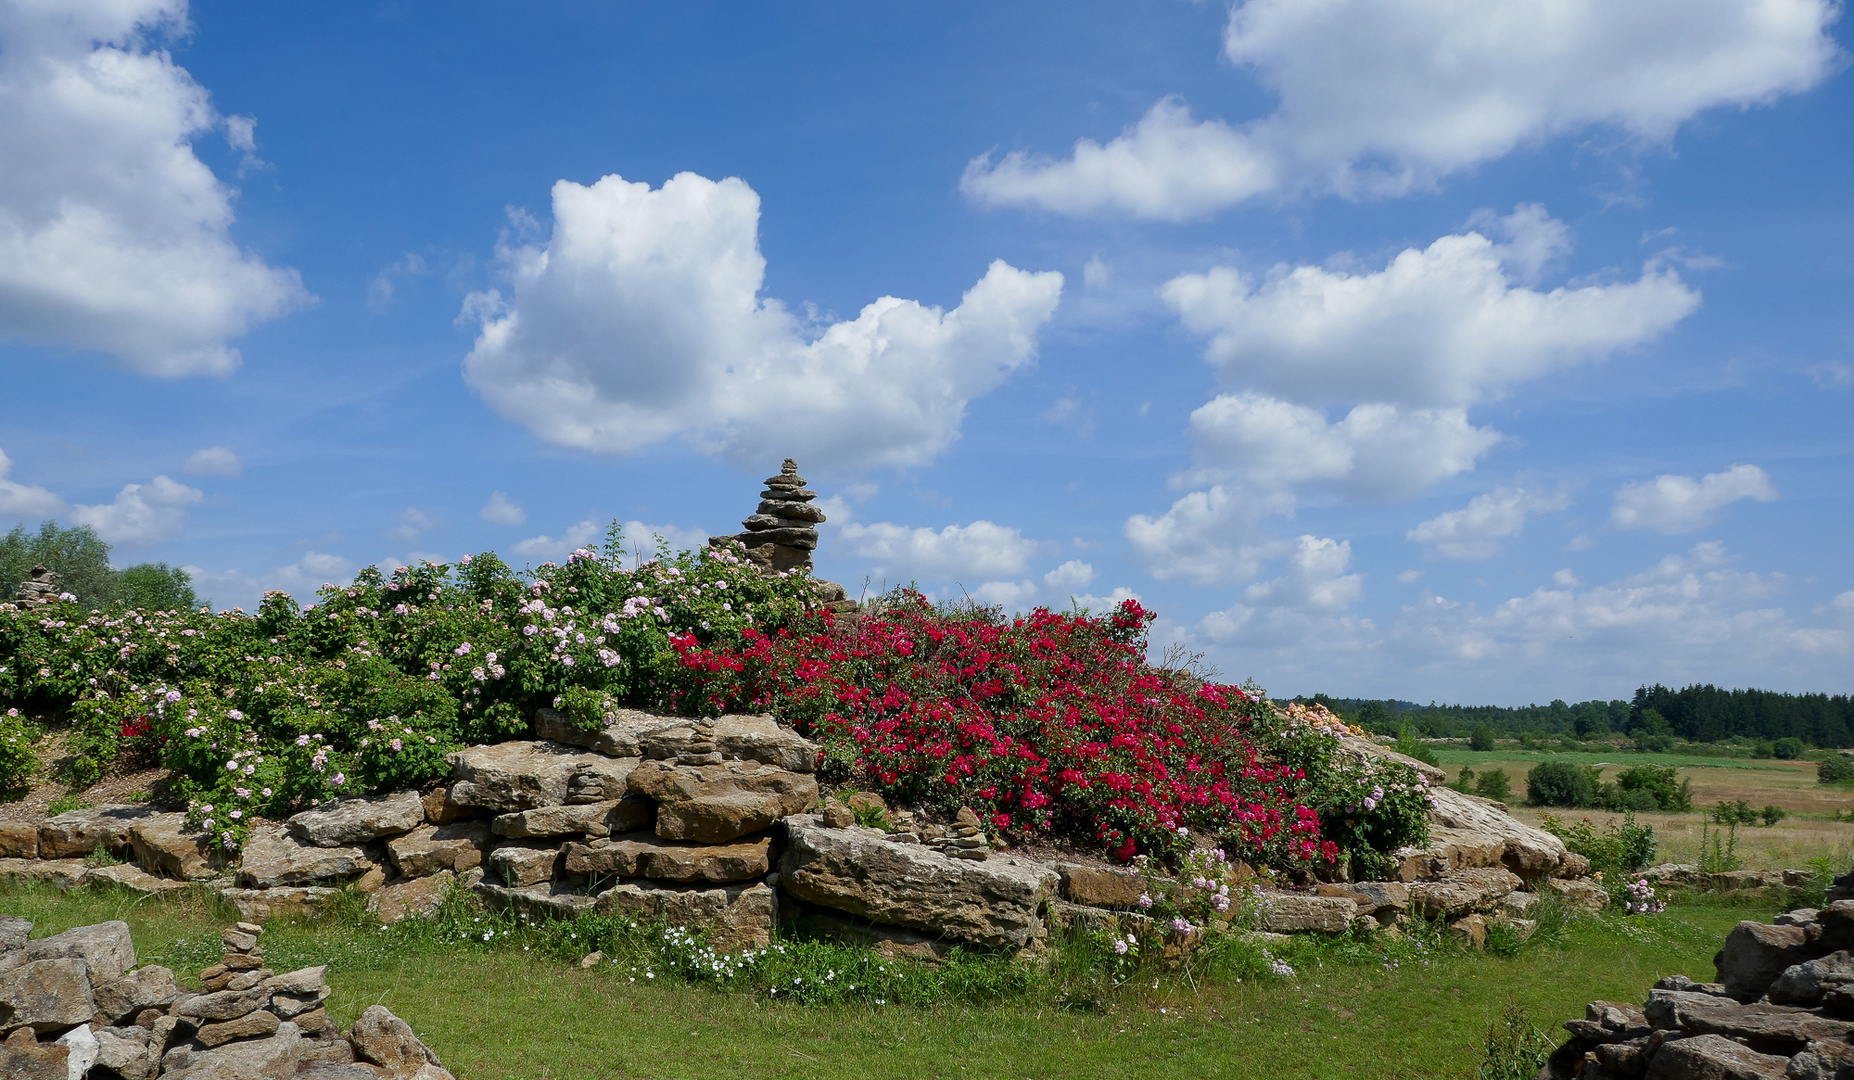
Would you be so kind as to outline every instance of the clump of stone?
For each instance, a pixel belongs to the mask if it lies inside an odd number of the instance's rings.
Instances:
[[[1838,900],[1821,909],[1805,908],[1778,915],[1771,925],[1749,920],[1737,923],[1714,958],[1716,982],[1698,983],[1681,974],[1664,977],[1649,991],[1646,1006],[1604,1001],[1590,1002],[1584,1018],[1564,1023],[1572,1037],[1552,1054],[1537,1080],[1607,1080],[1611,1078],[1755,1080],[1845,1080],[1854,1077],[1854,900]]]
[[[771,572],[811,569],[818,538],[816,526],[826,520],[823,510],[811,504],[818,494],[805,487],[806,480],[798,475],[796,461],[786,458],[779,474],[766,480],[756,511],[741,521],[746,532],[710,538],[710,546],[721,546],[735,540],[745,546],[749,560],[762,569]]]
[[[992,843],[985,833],[975,812],[970,807],[962,807],[952,825],[933,830],[933,834],[923,837],[924,842],[934,850],[954,858],[982,861],[988,857],[992,850]]]
[[[19,584],[13,602],[19,608],[31,608],[53,604],[61,594],[59,575],[42,564],[35,564],[26,579]]]
[[[139,966],[128,926],[116,920],[30,941],[31,922],[3,915],[0,924],[0,1075],[10,1080],[234,1080],[303,1077],[318,1080],[456,1080],[404,1022],[380,1005],[367,1009],[345,1035],[331,1026],[324,1004],[330,993],[322,965],[279,975],[264,965],[260,926],[245,922],[223,932],[225,951],[220,962],[201,972],[199,990],[181,987],[171,970],[157,965]]]

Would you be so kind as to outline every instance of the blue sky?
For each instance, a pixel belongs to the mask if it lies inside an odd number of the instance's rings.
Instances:
[[[304,7],[150,0],[0,0],[0,528],[49,516],[94,525],[127,561],[185,564],[214,604],[251,606],[267,587],[309,595],[363,566],[497,549],[518,563],[559,557],[615,520],[682,545],[734,528],[788,453],[828,503],[818,572],[855,590],[903,582],[1017,608],[1136,595],[1163,615],[1154,637],[1274,691],[1500,703],[1625,696],[1643,681],[1854,691],[1854,571],[1848,558],[1854,388],[1854,111],[1839,7],[1821,0],[1646,0],[1633,4],[1379,0],[1023,4],[327,4]]]

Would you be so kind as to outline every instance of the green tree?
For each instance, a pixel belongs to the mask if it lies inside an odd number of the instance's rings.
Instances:
[[[1469,739],[1470,749],[1483,752],[1494,750],[1495,738],[1493,730],[1486,725],[1479,725],[1472,730]]]
[[[43,521],[37,533],[29,533],[24,526],[15,526],[0,542],[0,599],[11,600],[35,564],[42,564],[58,574],[62,589],[75,595],[80,603],[93,608],[106,606],[116,598],[116,573],[109,565],[110,547],[88,526],[62,527],[55,521]]]
[[[116,602],[126,607],[154,610],[183,610],[198,607],[198,602],[187,570],[164,563],[139,563],[119,571],[116,576]]]
[[[1475,793],[1483,797],[1499,801],[1506,801],[1511,796],[1511,784],[1509,776],[1503,768],[1494,768],[1482,773],[1476,778]]]
[[[1580,807],[1593,805],[1598,791],[1598,769],[1563,761],[1547,761],[1534,766],[1527,774],[1528,798],[1534,805]]]
[[[1801,758],[1808,748],[1801,739],[1793,737],[1785,737],[1775,740],[1773,747],[1773,753],[1776,758],[1784,760],[1795,760]]]
[[[1372,732],[1389,732],[1395,730],[1392,715],[1383,702],[1375,700],[1367,700],[1359,704],[1354,722]]]

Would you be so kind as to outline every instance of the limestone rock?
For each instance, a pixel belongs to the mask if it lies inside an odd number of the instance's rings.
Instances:
[[[150,1042],[150,1032],[141,1028],[106,1027],[97,1031],[98,1050],[95,1065],[125,1080],[147,1080],[154,1075],[158,1061]]]
[[[38,857],[44,859],[82,858],[101,848],[108,851],[117,851],[127,846],[131,826],[137,821],[157,814],[153,808],[138,804],[112,804],[72,810],[51,818],[39,828]]]
[[[765,714],[727,714],[713,719],[665,716],[638,710],[620,709],[609,715],[601,730],[582,732],[563,714],[548,708],[536,712],[534,724],[538,737],[586,747],[616,758],[638,757],[697,765],[723,759],[751,760],[796,772],[813,772],[821,748]]]
[[[409,916],[418,917],[428,916],[437,910],[446,891],[456,878],[450,870],[444,870],[434,875],[416,878],[385,887],[371,897],[367,909],[384,923],[389,925]]]
[[[173,1015],[202,1022],[214,1022],[234,1019],[261,1007],[268,995],[259,988],[240,991],[226,990],[183,997],[174,1004],[172,1011]]]
[[[1408,911],[1410,907],[1410,887],[1399,882],[1324,883],[1316,888],[1316,894],[1323,896],[1342,896],[1354,901],[1359,916],[1371,916],[1382,922]]]
[[[1409,887],[1411,909],[1425,917],[1457,919],[1471,912],[1490,909],[1503,897],[1515,890],[1522,883],[1518,876],[1500,866],[1453,871],[1439,880],[1413,883]]]
[[[780,867],[780,886],[801,900],[870,919],[995,946],[1022,948],[1041,933],[1041,905],[1056,891],[1058,876],[1048,867],[1007,856],[976,862],[951,858],[920,845],[896,844],[872,829],[824,829],[813,814],[785,820],[787,843]]]
[[[507,887],[525,887],[549,880],[553,877],[560,858],[560,850],[544,844],[524,842],[499,847],[492,852],[487,863],[487,878]]]
[[[391,1080],[452,1080],[451,1074],[443,1069],[438,1057],[416,1037],[409,1025],[382,1006],[374,1005],[363,1012],[350,1029],[348,1039],[358,1060],[380,1067]]]
[[[1449,928],[1451,936],[1477,951],[1485,948],[1488,924],[1484,916],[1477,913],[1473,913],[1451,922]]]
[[[1303,931],[1341,932],[1347,929],[1357,911],[1356,903],[1349,897],[1308,896],[1294,893],[1266,891],[1257,902],[1255,909],[1259,927],[1267,932],[1284,933]]]
[[[29,1026],[42,1034],[63,1030],[89,1021],[96,1011],[87,965],[81,958],[54,958],[28,961],[0,975],[0,1030],[9,1031]]]
[[[11,858],[39,858],[38,846],[39,826],[30,822],[6,821],[0,823],[0,857]]]
[[[158,814],[138,821],[130,829],[129,837],[137,862],[146,870],[189,881],[207,880],[218,876],[227,859],[224,852],[208,844],[205,835],[187,831],[185,813]]]
[[[603,914],[621,914],[644,919],[659,920],[670,925],[706,930],[709,946],[721,953],[733,953],[768,946],[777,917],[777,893],[763,882],[715,886],[660,886],[642,882],[626,882],[598,894],[595,910]]]
[[[1714,959],[1718,980],[1730,996],[1741,1001],[1753,1001],[1760,997],[1785,970],[1810,958],[1806,931],[1802,927],[1770,925],[1748,920],[1738,923],[1728,935],[1721,950]]]
[[[656,832],[661,839],[721,843],[765,829],[780,819],[815,808],[819,797],[815,777],[757,763],[734,761],[704,766],[671,766],[653,761],[640,764],[630,776],[630,790],[658,801]]]
[[[1560,874],[1569,852],[1559,838],[1515,819],[1497,802],[1438,786],[1431,789],[1435,804],[1429,814],[1431,825],[1429,842],[1419,849],[1404,849],[1397,854],[1404,869],[1405,881],[1455,871],[1503,866],[1529,882]],[[1346,739],[1348,746],[1364,740]]]
[[[1812,1042],[1800,1053],[1791,1059],[1785,1075],[1788,1080],[1839,1080],[1843,1077],[1854,1075],[1854,1046],[1844,1042]]]
[[[1776,1080],[1783,1077],[1789,1063],[1786,1058],[1761,1054],[1721,1036],[1708,1034],[1664,1043],[1654,1055],[1646,1073],[1647,1080]]]
[[[1609,904],[1608,893],[1596,882],[1585,879],[1562,879],[1552,878],[1542,883],[1542,891],[1558,896],[1571,908],[1592,913],[1602,912]]]
[[[254,888],[272,888],[359,877],[376,865],[361,848],[352,846],[320,847],[306,843],[274,826],[260,826],[253,829],[243,850],[238,879],[241,884]]]
[[[512,838],[542,838],[582,835],[597,838],[642,827],[654,817],[655,805],[647,799],[634,797],[624,799],[568,806],[548,806],[497,816],[490,830],[498,836]]]
[[[530,886],[510,888],[486,878],[471,886],[471,891],[492,907],[539,917],[569,919],[593,909],[596,898],[586,895],[583,889],[563,882],[544,882]]]
[[[905,928],[880,924],[824,908],[808,908],[806,917],[820,935],[828,939],[865,947],[888,959],[913,960],[935,967],[943,962],[960,943],[957,941]],[[1112,924],[1115,918],[1112,913],[1069,903],[1067,908],[1103,916]],[[1052,922],[1054,905],[1064,903],[1052,900]]]
[[[685,845],[664,843],[648,835],[632,836],[591,844],[569,844],[564,850],[563,871],[575,876],[640,877],[677,881],[718,883],[747,880],[764,876],[770,869],[771,837],[711,845]]]
[[[0,915],[0,957],[25,949],[33,924],[28,920],[14,915]]]
[[[136,953],[127,924],[120,920],[70,929],[60,934],[28,942],[24,958],[28,962],[52,959],[80,959],[86,962],[88,981],[94,986],[118,980],[136,964]]]
[[[113,1024],[125,1023],[145,1008],[164,1008],[174,1002],[180,993],[171,970],[160,965],[151,965],[130,972],[113,981],[98,983],[93,987],[96,1011]]]
[[[87,1026],[79,1026],[61,1036],[55,1043],[67,1047],[67,1068],[71,1076],[84,1077],[97,1060],[100,1048],[98,1039]]]
[[[254,1010],[234,1019],[203,1024],[195,1034],[195,1038],[206,1047],[215,1047],[234,1040],[267,1036],[277,1031],[280,1025],[279,1019],[272,1013],[262,1010]]]
[[[67,891],[76,888],[86,879],[88,870],[82,859],[0,859],[0,882],[49,885]]]
[[[183,1047],[170,1052],[162,1063],[161,1080],[276,1080],[294,1077],[304,1051],[304,1041],[299,1030],[293,1023],[282,1022],[276,1033],[267,1038],[236,1041],[208,1050],[192,1050]]]
[[[1843,986],[1854,983],[1854,956],[1845,950],[1789,967],[1768,987],[1769,1000],[1776,1003],[1809,1006],[1819,1004],[1827,990],[1833,986]]]
[[[1146,883],[1140,875],[1130,870],[1071,863],[1058,863],[1053,866],[1060,877],[1062,897],[1072,903],[1102,907],[1130,909],[1138,907],[1139,897],[1146,892]]]
[[[424,805],[417,792],[401,791],[383,795],[334,801],[290,817],[286,824],[290,833],[308,843],[320,847],[333,847],[362,843],[382,837],[409,832],[423,823],[425,816]]]
[[[29,1046],[0,1045],[0,1074],[11,1080],[68,1080],[71,1075],[68,1062],[69,1048],[55,1043]]]
[[[123,863],[91,868],[86,875],[86,881],[93,883],[104,882],[122,889],[145,896],[162,896],[185,891],[193,887],[188,882],[154,876],[131,863]]]
[[[279,917],[310,917],[326,912],[340,896],[340,890],[332,887],[318,886],[282,887],[265,889],[227,888],[220,891],[221,898],[233,904],[242,919],[255,922],[262,922]]]
[[[389,860],[400,875],[407,878],[423,877],[446,871],[461,873],[481,864],[489,841],[489,823],[481,821],[458,821],[443,825],[424,825],[385,842]]]
[[[508,813],[540,807],[617,800],[626,794],[626,778],[637,763],[629,759],[615,759],[548,740],[533,742],[510,742],[470,748],[450,755],[453,772],[448,798],[455,805],[500,813]]]

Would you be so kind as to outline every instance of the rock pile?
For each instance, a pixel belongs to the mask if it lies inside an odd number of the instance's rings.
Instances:
[[[60,594],[60,576],[41,564],[35,564],[27,577],[18,587],[13,603],[22,608],[27,608],[47,605],[56,601]]]
[[[982,828],[976,813],[968,807],[961,807],[953,825],[943,828],[934,827],[930,833],[923,835],[923,841],[940,853],[957,858],[982,861],[991,853],[992,845]]]
[[[1556,1049],[1537,1080],[1607,1080],[1611,1078],[1754,1080],[1839,1080],[1854,1076],[1854,900],[1840,900],[1822,909],[1805,908],[1778,915],[1772,925],[1743,920],[1731,931],[1714,959],[1716,982],[1697,983],[1680,974],[1663,978],[1649,991],[1646,1006],[1603,1001],[1589,1003],[1584,1019],[1565,1022],[1572,1037]]]
[[[767,479],[756,512],[741,521],[746,532],[709,538],[710,546],[720,546],[736,540],[746,547],[749,560],[764,570],[773,572],[799,569],[809,571],[812,567],[812,554],[818,543],[817,525],[827,520],[822,510],[811,504],[817,493],[804,487],[806,480],[798,475],[795,460],[786,458],[779,475]]]
[[[221,962],[201,972],[202,990],[181,988],[170,969],[156,965],[139,967],[128,925],[117,921],[82,927],[30,941],[31,922],[0,916],[0,1075],[12,1080],[249,1080],[302,1077],[318,1080],[455,1080],[404,1022],[379,1005],[366,1010],[345,1036],[333,1029],[323,1004],[331,992],[320,966],[279,975],[264,966],[260,927],[242,922],[222,935],[226,948]]]

